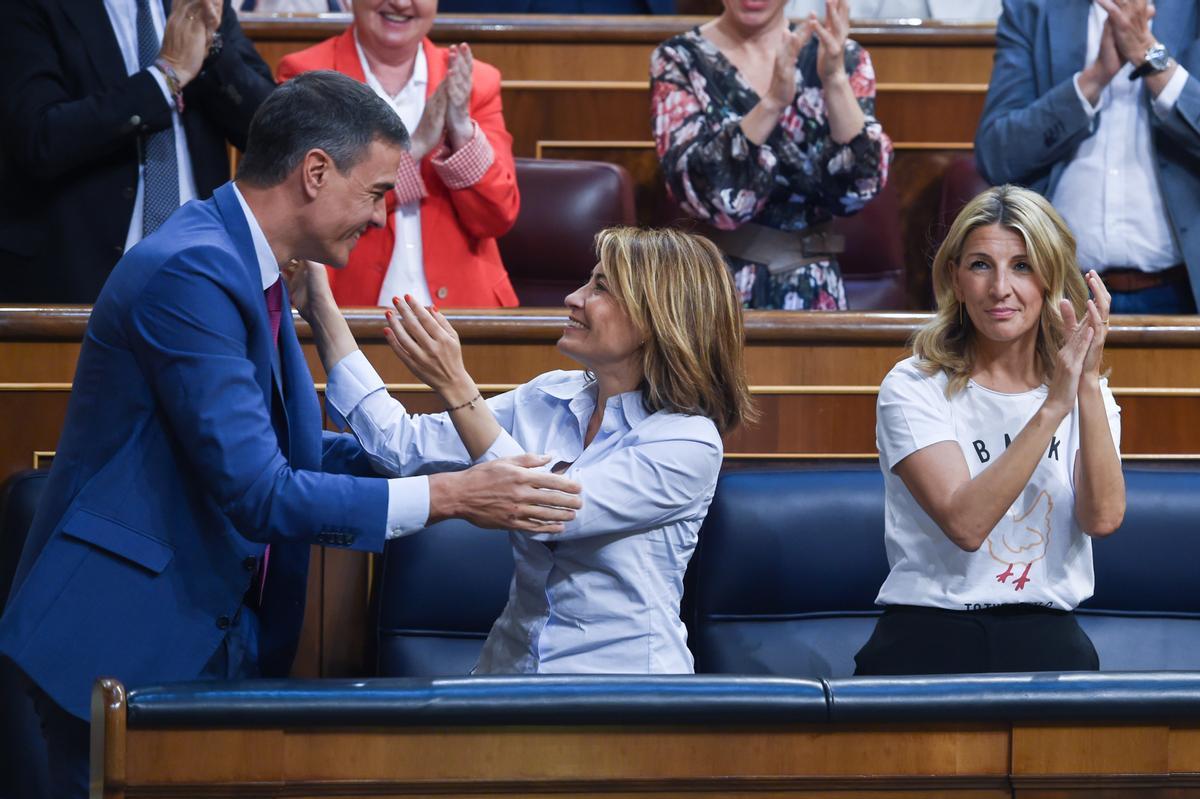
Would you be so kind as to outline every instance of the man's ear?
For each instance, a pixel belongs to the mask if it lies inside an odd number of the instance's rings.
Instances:
[[[314,148],[305,153],[301,166],[301,179],[304,190],[309,199],[315,199],[322,188],[327,185],[337,167],[327,152],[319,148]]]

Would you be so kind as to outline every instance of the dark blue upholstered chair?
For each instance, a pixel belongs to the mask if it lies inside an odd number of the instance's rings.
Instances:
[[[1121,528],[1110,537],[1094,541],[1095,595],[1081,606],[1078,619],[1098,650],[1103,671],[1179,669],[1200,670],[1200,592],[1197,588],[1197,572],[1200,561],[1200,465],[1166,464],[1159,467],[1125,465],[1127,512]]]
[[[698,671],[839,678],[853,674],[853,657],[872,631],[876,614],[872,602],[888,570],[883,544],[883,481],[876,464],[832,468],[827,464],[804,469],[729,472],[723,475],[689,572],[688,621]],[[1113,536],[1094,542],[1096,593],[1080,610],[1080,622],[1096,644],[1103,671],[1200,669],[1200,593],[1195,590],[1195,564],[1200,563],[1200,466],[1193,464],[1125,465],[1128,510],[1122,527]]]
[[[723,473],[688,573],[690,646],[695,654],[697,672],[839,677],[853,674],[853,655],[869,637],[879,613],[872,602],[888,570],[883,546],[883,481],[876,464],[762,471],[742,470]]]
[[[24,687],[24,679],[15,666],[5,658],[0,657],[0,799],[44,799],[49,796],[47,757],[36,714]],[[0,490],[0,614],[6,602],[21,550],[46,481],[47,472],[43,470],[29,470],[12,475]]]
[[[388,543],[376,573],[377,619],[377,673],[382,676],[436,677],[468,674],[473,667],[489,630],[505,605],[513,568],[511,550],[506,533],[482,529],[461,520],[449,520]]]

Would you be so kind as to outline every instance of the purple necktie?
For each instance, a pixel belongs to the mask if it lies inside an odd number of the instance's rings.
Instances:
[[[278,335],[281,321],[283,292],[282,287],[282,277],[264,290],[270,326],[274,345],[278,347]],[[270,544],[265,547],[259,568],[258,581],[258,600],[261,607],[267,572],[267,568],[270,552]]]
[[[282,277],[264,290],[274,345],[278,346],[278,335],[281,321],[283,292],[282,287]]]

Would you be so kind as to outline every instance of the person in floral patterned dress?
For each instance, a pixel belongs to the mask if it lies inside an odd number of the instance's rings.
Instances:
[[[848,0],[828,0],[823,21],[814,16],[793,25],[784,16],[785,0],[724,0],[725,11],[718,18],[664,42],[652,53],[651,68],[653,124],[657,150],[670,193],[688,214],[702,221],[725,254],[746,308],[838,310],[847,306],[836,255],[842,246],[826,227],[832,217],[855,214],[884,187],[892,154],[891,142],[874,116],[875,75],[868,52],[849,38]]]

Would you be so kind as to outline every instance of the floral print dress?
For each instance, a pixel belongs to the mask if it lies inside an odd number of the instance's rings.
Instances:
[[[852,89],[867,120],[861,133],[844,145],[832,140],[817,68],[817,37],[802,49],[796,66],[797,94],[764,144],[756,145],[743,134],[739,122],[759,101],[760,97],[719,49],[695,28],[662,43],[651,56],[651,78],[653,122],[656,147],[670,193],[687,213],[719,229],[732,230],[749,221],[782,231],[801,231],[859,211],[885,184],[893,146],[874,116],[875,77],[868,52],[854,41],[846,42],[845,62]],[[840,271],[833,256],[780,271],[726,254],[745,307],[834,310],[847,308]]]

